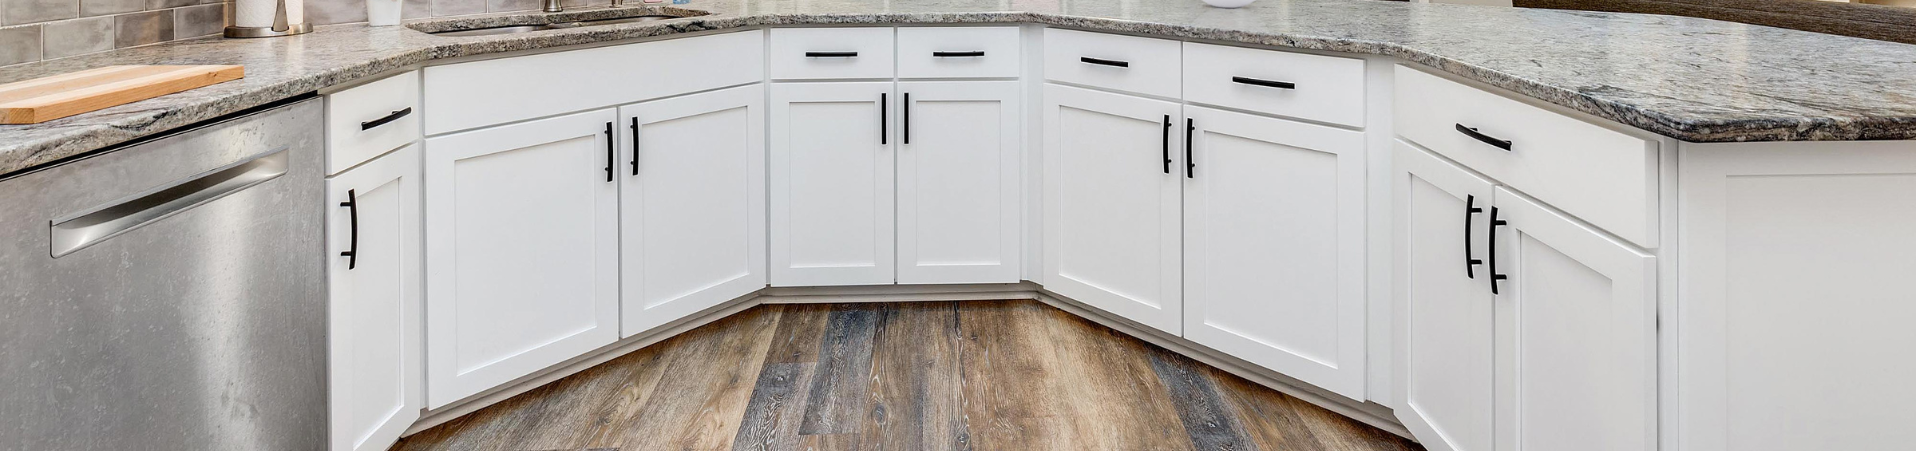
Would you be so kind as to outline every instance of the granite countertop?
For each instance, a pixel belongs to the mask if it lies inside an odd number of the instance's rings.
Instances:
[[[656,22],[565,29],[480,37],[436,37],[406,27],[324,26],[302,36],[259,39],[195,39],[0,68],[1,83],[115,64],[241,64],[247,68],[243,79],[34,125],[0,125],[0,175],[383,72],[438,59],[709,30],[767,25],[883,23],[916,24],[981,23],[1035,23],[1087,29],[1320,50],[1389,55],[1666,136],[1691,142],[1916,139],[1916,54],[1916,46],[1686,17],[1356,0],[1263,0],[1237,10],[1212,8],[1192,0],[692,0],[683,7],[714,14]],[[537,13],[430,19],[434,22],[511,22]],[[608,15],[603,9],[578,11],[580,15]]]

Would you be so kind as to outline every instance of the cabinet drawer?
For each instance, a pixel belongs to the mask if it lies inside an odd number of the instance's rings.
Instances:
[[[784,28],[771,30],[770,58],[771,62],[771,78],[783,80],[828,79],[858,79],[891,78],[894,72],[894,29],[889,27],[877,28]]]
[[[898,77],[903,78],[971,78],[1018,77],[1020,64],[1020,33],[1017,27],[917,27],[898,29]]]
[[[549,116],[760,81],[764,78],[764,38],[760,31],[740,32],[513,57],[424,68],[423,104],[434,113],[424,118],[425,134],[432,135],[521,120]]]
[[[1176,41],[1048,28],[1044,30],[1044,68],[1047,79],[1057,81],[1178,99],[1180,95],[1180,43]]]
[[[1364,123],[1364,60],[1194,43],[1183,43],[1183,96],[1189,101],[1337,124],[1362,127]]]
[[[1524,193],[1641,246],[1656,247],[1658,142],[1620,132],[1403,66],[1395,67],[1394,127],[1402,137]]]
[[[392,150],[416,141],[420,137],[419,76],[417,70],[403,73],[327,95],[327,175],[336,174]]]

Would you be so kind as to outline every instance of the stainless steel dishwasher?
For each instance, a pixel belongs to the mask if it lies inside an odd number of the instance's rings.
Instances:
[[[307,99],[180,131],[152,140],[0,180],[0,450],[321,450],[327,442],[326,307],[323,248],[323,103]]]

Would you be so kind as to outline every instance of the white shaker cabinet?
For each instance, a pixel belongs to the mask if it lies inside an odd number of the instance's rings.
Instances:
[[[1486,266],[1488,212],[1493,198],[1492,183],[1433,155],[1397,141],[1393,160],[1399,171],[1392,185],[1396,190],[1398,302],[1395,306],[1400,323],[1400,376],[1405,382],[1404,401],[1394,415],[1432,451],[1489,451],[1494,449],[1494,348],[1495,316]]]
[[[894,85],[891,81],[775,84],[771,86],[769,187],[770,193],[770,283],[775,286],[890,285],[895,281],[894,203],[895,147],[892,100]]]
[[[1678,230],[1681,315],[1664,323],[1675,325],[1678,361],[1675,445],[1685,451],[1771,451],[1810,449],[1887,451],[1911,448],[1910,423],[1916,423],[1916,357],[1916,328],[1916,216],[1916,148],[1906,141],[1844,143],[1786,143],[1684,144],[1680,156]]]
[[[419,417],[423,408],[422,378],[421,259],[419,210],[420,170],[418,145],[409,145],[337,175],[327,181],[328,202],[329,370],[331,449],[337,451],[387,450]]]
[[[759,84],[620,107],[622,163],[620,188],[622,336],[632,336],[761,289],[766,285],[765,211],[764,88]]]
[[[1170,334],[1182,333],[1182,186],[1184,178],[1181,133],[1174,133],[1173,125],[1184,123],[1179,104],[1047,83],[1044,87],[1043,125],[1044,153],[1044,277],[1047,290]]]
[[[1017,283],[1020,271],[1020,134],[1019,83],[1011,81],[971,81],[967,82],[907,82],[898,84],[899,144],[897,148],[897,282],[903,284],[962,283]]]
[[[425,178],[427,253],[427,344],[428,404],[434,409],[613,343],[618,337],[618,190],[612,136],[616,113],[610,108],[435,137],[426,141]]]
[[[1183,337],[1353,399],[1364,399],[1365,374],[1365,139],[1360,132],[1187,105],[1185,122],[1178,127],[1187,143],[1186,164],[1172,171],[1184,182],[1183,239],[1184,302]]]

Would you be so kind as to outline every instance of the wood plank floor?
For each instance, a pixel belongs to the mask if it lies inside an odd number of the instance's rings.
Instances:
[[[722,319],[402,440],[399,450],[1264,450],[1423,450],[1416,444],[1032,300],[874,304],[765,305]]]

